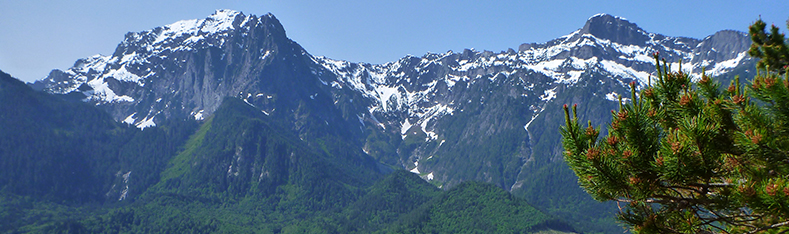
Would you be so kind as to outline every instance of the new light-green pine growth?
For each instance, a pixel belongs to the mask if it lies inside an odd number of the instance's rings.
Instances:
[[[580,185],[598,201],[616,201],[620,208],[619,218],[636,233],[778,233],[789,232],[789,84],[786,69],[769,69],[775,66],[786,67],[786,60],[780,60],[775,51],[780,51],[775,35],[783,35],[774,30],[769,34],[753,36],[754,46],[750,51],[762,57],[759,72],[750,85],[743,87],[737,78],[725,90],[705,74],[696,82],[692,82],[692,77],[682,71],[673,71],[655,53],[657,78],[632,97],[631,102],[621,104],[619,110],[613,112],[607,136],[599,137],[600,128],[579,125],[574,105],[571,112],[565,104],[566,126],[561,128],[565,159],[579,178]],[[752,33],[764,27],[757,21],[751,28]]]

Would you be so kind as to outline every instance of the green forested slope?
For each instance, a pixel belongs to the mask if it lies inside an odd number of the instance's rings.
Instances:
[[[0,232],[17,230],[26,225],[74,219],[122,198],[132,198],[159,180],[159,173],[196,126],[195,121],[163,121],[159,127],[142,130],[115,122],[104,112],[82,102],[71,102],[52,95],[34,91],[26,85],[7,74],[0,72],[0,208]]]
[[[199,126],[193,121],[164,121],[155,127],[142,130],[115,122],[104,113],[88,105],[33,91],[20,82],[3,73],[0,82],[1,111],[0,158],[0,232],[21,233],[289,233],[453,232],[527,232],[556,229],[569,230],[568,226],[549,217],[498,187],[476,183],[464,183],[449,191],[442,191],[410,172],[397,171],[384,175],[375,161],[365,154],[347,150],[351,143],[325,136],[308,143],[276,121],[240,99],[227,98],[216,112]]]
[[[448,191],[441,191],[408,171],[397,171],[388,175],[377,183],[365,189],[365,195],[343,208],[315,211],[294,216],[292,210],[272,207],[273,200],[249,198],[235,202],[229,202],[166,194],[139,200],[135,204],[105,211],[92,216],[46,223],[42,225],[25,227],[25,231],[48,233],[538,233],[542,232],[553,233],[574,232],[570,226],[539,211],[527,204],[525,200],[514,197],[505,191],[492,185],[476,182],[465,182]],[[77,212],[63,211],[63,214],[73,215]]]

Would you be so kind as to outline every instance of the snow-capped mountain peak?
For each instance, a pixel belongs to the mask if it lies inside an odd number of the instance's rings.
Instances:
[[[583,27],[579,30],[579,35],[590,34],[598,38],[609,40],[617,43],[624,44],[641,45],[650,39],[649,34],[635,24],[630,22],[623,18],[606,14],[598,14],[589,18]]]
[[[702,40],[667,36],[647,32],[624,18],[607,14],[598,14],[589,18],[581,28],[569,34],[543,44],[522,44],[517,52],[513,50],[496,53],[489,51],[466,50],[462,52],[428,53],[421,57],[407,56],[397,61],[376,65],[335,60],[322,57],[310,57],[312,61],[337,76],[337,81],[327,81],[322,78],[321,83],[331,82],[333,87],[350,87],[374,101],[367,109],[369,113],[387,113],[405,111],[413,123],[423,126],[424,131],[429,132],[426,122],[454,112],[456,103],[433,100],[437,90],[452,90],[457,83],[474,82],[483,76],[493,81],[500,75],[539,73],[553,79],[555,84],[571,85],[577,83],[583,74],[593,71],[603,72],[625,84],[635,79],[641,86],[645,85],[654,69],[652,54],[657,53],[672,62],[683,61],[682,67],[698,74],[704,66],[715,75],[731,69],[747,57],[743,52],[748,48],[747,38],[740,32],[723,31]],[[154,97],[143,98],[142,88],[160,78],[183,77],[183,72],[197,61],[203,66],[246,63],[263,65],[277,55],[280,44],[291,43],[277,19],[270,13],[259,17],[232,10],[218,10],[204,19],[184,20],[145,31],[128,33],[111,56],[96,56],[80,60],[71,68],[65,71],[56,70],[37,85],[55,93],[83,92],[87,100],[99,104],[126,103],[131,106],[154,105],[166,102],[170,95],[160,91],[151,93]],[[124,112],[115,118],[133,123],[152,122],[153,116],[170,107],[165,106]],[[205,102],[218,105],[218,101],[193,100],[185,107],[187,116],[199,113],[210,114],[212,106],[205,106]],[[199,84],[206,81],[183,82],[174,80],[176,86]],[[222,81],[227,74],[213,74],[211,80]],[[299,48],[287,52],[310,56]],[[555,94],[539,100],[549,102]],[[219,72],[233,72],[237,67]],[[195,71],[200,76],[210,75]],[[545,95],[540,90],[535,96]]]
[[[697,77],[704,67],[713,76],[725,74],[749,59],[746,54],[749,39],[741,32],[720,32],[703,40],[681,37],[671,37],[648,32],[623,18],[601,13],[590,18],[583,27],[569,34],[543,44],[522,44],[517,52],[511,50],[499,52],[468,50],[461,52],[429,53],[421,57],[406,56],[396,61],[383,64],[354,63],[315,56],[314,61],[338,76],[338,88],[349,87],[371,100],[367,113],[375,118],[374,123],[383,122],[382,129],[397,129],[403,140],[422,132],[424,141],[443,146],[447,126],[441,123],[455,115],[472,112],[484,116],[486,111],[500,111],[494,100],[512,102],[510,109],[528,109],[519,114],[525,120],[518,124],[509,123],[511,128],[517,125],[529,135],[534,131],[541,132],[540,127],[535,128],[532,122],[539,121],[545,110],[558,99],[565,100],[574,94],[562,93],[566,90],[589,86],[589,94],[612,104],[618,102],[619,95],[630,93],[628,83],[635,81],[639,88],[647,85],[655,69],[654,53],[658,53],[672,63],[672,70],[681,68]],[[418,167],[420,172],[434,172],[441,169],[420,162],[431,156],[435,149],[424,148],[426,155],[413,154],[404,163],[405,168]],[[483,133],[470,131],[462,137],[473,136],[477,138],[493,137],[498,130],[486,129]],[[496,92],[507,92],[507,97],[501,97]],[[481,112],[472,108],[491,108]],[[713,47],[722,51],[710,53]],[[501,116],[488,116],[495,119]],[[465,126],[472,129],[478,126]]]
[[[204,19],[182,20],[154,30],[154,31],[158,31],[158,36],[151,44],[155,45],[163,42],[168,39],[181,37],[185,35],[191,36],[195,36],[203,34],[213,34],[234,29],[234,23],[236,23],[237,18],[248,19],[244,14],[238,11],[226,10],[217,10],[215,13]]]
[[[561,102],[593,102],[598,107],[616,106],[620,94],[630,94],[628,83],[635,81],[640,88],[646,85],[655,69],[653,54],[658,53],[677,69],[682,61],[682,68],[697,75],[704,67],[714,75],[725,74],[747,61],[748,37],[741,32],[723,31],[702,40],[648,32],[623,18],[604,14],[594,15],[581,27],[565,36],[543,43],[522,44],[518,49],[497,52],[466,49],[461,52],[429,53],[419,57],[408,55],[398,60],[382,64],[357,63],[311,55],[286,36],[284,29],[274,15],[255,16],[221,9],[205,19],[186,20],[145,31],[129,33],[111,56],[96,56],[80,60],[71,68],[64,71],[55,70],[44,80],[34,84],[50,92],[84,94],[84,100],[105,108],[116,119],[142,128],[154,126],[164,118],[190,118],[200,120],[209,118],[225,97],[237,97],[269,116],[292,122],[297,132],[314,127],[323,132],[335,131],[339,135],[360,137],[359,142],[370,142],[363,137],[371,131],[380,131],[410,144],[379,157],[397,157],[389,161],[446,184],[472,179],[490,181],[506,188],[518,188],[515,174],[497,177],[505,166],[496,163],[507,163],[508,172],[519,173],[522,166],[541,157],[552,157],[549,151],[537,156],[532,150],[535,144],[550,144],[540,134],[559,128],[554,121]],[[492,162],[479,161],[478,175],[454,175],[447,169],[479,159],[465,152],[471,146],[482,148],[504,142],[503,135],[516,141],[500,151],[486,152],[508,158]],[[364,145],[363,149],[373,153],[379,145]]]
[[[239,11],[227,10],[218,10],[204,19],[181,20],[174,23],[144,31],[127,33],[111,56],[98,55],[78,60],[73,67],[64,71],[54,70],[45,79],[36,82],[33,86],[53,93],[64,94],[75,92],[80,92],[85,95],[85,101],[94,102],[98,105],[122,105],[136,108],[142,105],[155,105],[162,102],[162,107],[150,107],[137,111],[128,110],[118,113],[117,119],[143,127],[154,125],[153,118],[168,106],[166,99],[174,93],[168,94],[161,92],[141,91],[148,89],[142,87],[152,84],[159,87],[157,80],[166,79],[181,75],[188,66],[195,53],[204,53],[208,50],[215,63],[234,63],[232,54],[255,47],[258,51],[253,60],[262,61],[268,59],[274,54],[277,43],[290,43],[280,22],[270,13],[262,16],[246,15]],[[190,112],[198,113],[204,109],[201,104],[200,107]],[[198,101],[202,103],[210,102],[218,105],[218,101]]]
[[[587,21],[591,20],[595,18],[599,18],[612,17],[616,19],[621,20],[627,21],[627,19],[623,17],[612,15],[611,15],[607,13],[598,13],[591,16],[587,19]]]

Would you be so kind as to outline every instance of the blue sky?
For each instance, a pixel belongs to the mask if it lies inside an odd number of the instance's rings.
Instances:
[[[280,1],[205,1],[136,0],[132,1],[96,0],[47,1],[41,0],[0,0],[0,69],[25,81],[41,79],[53,69],[67,69],[78,59],[97,54],[111,54],[126,32],[146,30],[172,23],[179,20],[205,18],[217,9],[233,9],[248,14],[260,15],[271,12],[281,21],[290,37],[312,54],[357,62],[383,63],[396,60],[408,54],[419,56],[429,52],[461,51],[466,48],[481,50],[502,51],[530,42],[542,43],[580,28],[589,17],[597,13],[608,13],[626,18],[648,31],[667,35],[702,38],[722,29],[746,30],[748,25],[760,17],[769,24],[774,23],[786,31],[786,21],[789,17],[789,1],[560,1],[443,1],[431,0],[369,1],[302,1],[298,0]]]

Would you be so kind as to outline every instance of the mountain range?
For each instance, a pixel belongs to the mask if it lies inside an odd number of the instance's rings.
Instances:
[[[124,200],[158,202],[157,193],[197,198],[266,201],[273,204],[271,209],[299,208],[305,211],[349,209],[368,197],[376,183],[395,171],[408,170],[430,184],[448,191],[469,187],[468,180],[492,184],[521,198],[540,211],[583,232],[621,232],[613,221],[616,205],[594,202],[576,183],[577,178],[562,161],[559,128],[563,121],[561,104],[578,104],[579,117],[598,125],[606,124],[621,101],[629,101],[630,83],[640,88],[648,86],[655,67],[654,53],[670,62],[672,67],[698,75],[703,71],[729,83],[734,75],[751,76],[755,61],[746,54],[751,41],[744,32],[724,30],[702,39],[669,36],[648,32],[623,18],[605,14],[592,15],[580,29],[545,43],[528,43],[500,52],[470,50],[409,56],[383,64],[355,63],[311,54],[287,36],[281,23],[271,14],[256,16],[230,10],[219,10],[205,19],[186,20],[145,31],[127,33],[112,55],[98,55],[77,60],[72,68],[53,71],[45,78],[28,85],[38,97],[47,94],[67,112],[95,112],[100,120],[71,116],[67,123],[111,136],[52,134],[76,142],[89,142],[99,148],[103,139],[111,145],[148,144],[167,146],[160,153],[145,152],[152,160],[140,160],[138,146],[103,150],[87,153],[84,162],[102,161],[83,171],[86,184],[78,190],[85,194],[67,200],[110,201]],[[20,191],[23,184],[10,175],[3,175],[0,184],[16,194],[59,197],[76,194],[70,191]],[[282,219],[295,220],[306,216],[297,212],[284,215]],[[553,220],[550,227],[571,232]],[[110,161],[102,155],[119,155]],[[422,201],[439,199],[425,195]]]

